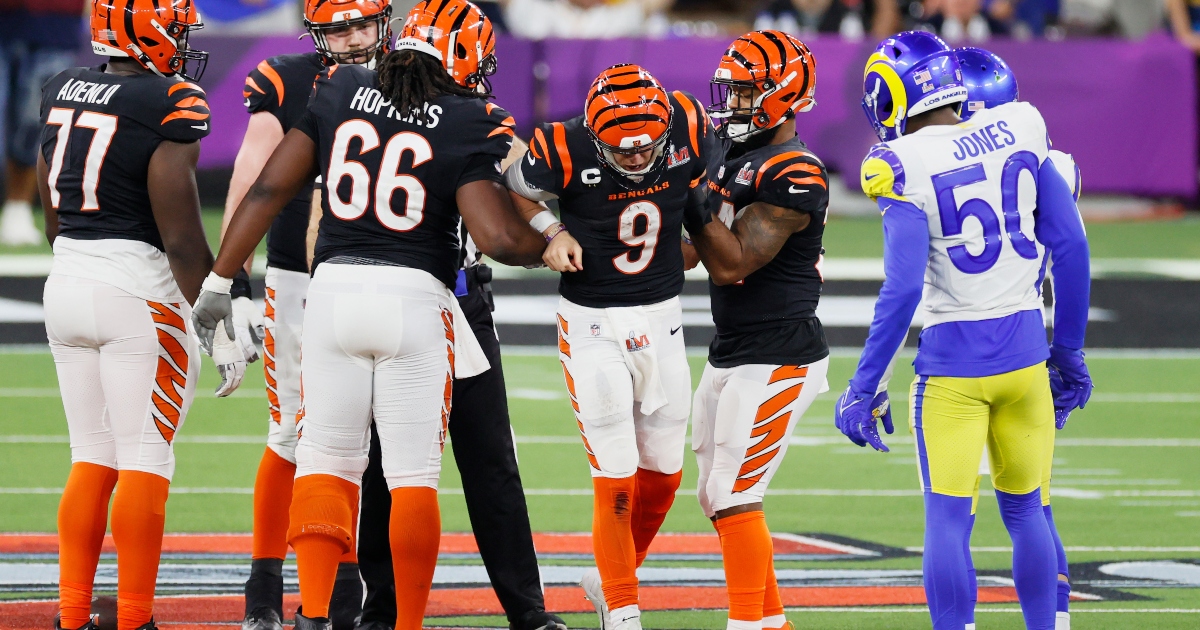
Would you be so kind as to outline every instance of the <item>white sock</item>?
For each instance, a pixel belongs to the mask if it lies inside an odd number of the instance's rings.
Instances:
[[[6,213],[13,211],[24,214],[32,214],[32,203],[27,201],[9,200],[5,202],[3,210]]]
[[[1056,612],[1055,630],[1070,630],[1070,616],[1069,612],[1061,612]]]
[[[784,627],[787,622],[785,615],[775,615],[764,617],[762,621],[762,627],[765,629],[775,629]]]
[[[727,630],[763,630],[763,620],[752,621],[728,619],[727,622]]]
[[[610,610],[609,617],[614,624],[622,620],[634,617],[640,617],[640,611],[638,605],[635,604]]]
[[[964,625],[964,630],[976,630],[976,624],[974,623],[969,623]]]

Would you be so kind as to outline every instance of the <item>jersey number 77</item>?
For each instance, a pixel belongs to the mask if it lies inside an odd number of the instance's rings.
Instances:
[[[61,198],[57,186],[72,128],[72,121],[74,127],[94,129],[85,162],[82,182],[83,202],[81,211],[98,211],[97,191],[100,169],[117,128],[118,116],[88,111],[81,112],[78,119],[74,120],[75,110],[66,108],[52,108],[48,115],[46,124],[58,126],[55,147],[49,167],[48,182],[52,206],[57,209]]]

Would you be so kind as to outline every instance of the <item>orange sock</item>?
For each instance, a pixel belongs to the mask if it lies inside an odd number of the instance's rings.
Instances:
[[[270,558],[284,559],[287,552],[287,535],[289,523],[289,511],[292,497],[296,466],[279,455],[268,446],[261,459],[256,476],[253,499],[253,526],[252,559]]]
[[[621,479],[594,477],[593,547],[597,566],[600,573],[606,602],[610,610],[638,604],[638,581],[636,577],[636,552],[632,530],[632,513],[636,495],[636,476]]]
[[[112,508],[112,532],[117,551],[118,585],[117,621],[119,630],[135,630],[152,620],[154,597],[165,521],[165,509],[170,483],[168,479],[155,474],[130,470],[119,471]]]
[[[350,532],[351,538],[348,549],[339,560],[339,564],[347,564],[345,563],[357,564],[357,540],[359,509],[359,493],[355,493],[352,498],[351,510],[352,518],[352,523]]]
[[[720,539],[730,603],[729,619],[755,622],[762,621],[767,570],[771,563],[772,546],[763,511],[753,511],[718,519],[715,523]]]
[[[765,593],[763,603],[763,614],[764,630],[777,630],[784,627],[787,623],[784,614],[784,609],[773,564],[773,552],[768,568]]]
[[[73,464],[59,505],[58,523],[60,577],[60,607],[62,627],[71,630],[81,627],[89,620],[93,583],[107,525],[109,501],[118,478],[118,472],[114,469],[90,463],[80,462]]]
[[[391,491],[392,501],[389,532],[395,581],[395,590],[397,609],[396,630],[420,630],[429,596],[440,543],[440,512],[436,490],[428,487],[399,487]]]
[[[356,484],[332,475],[314,474],[297,478],[294,483],[288,539],[296,553],[302,605],[305,616],[312,618],[328,617],[330,604],[340,558],[348,552],[354,539],[352,532],[354,519],[353,512],[358,500],[359,488]]]
[[[636,496],[631,528],[635,547],[635,566],[640,567],[644,561],[651,543],[658,532],[673,502],[681,481],[682,471],[672,474],[666,474],[639,468],[636,473]]]

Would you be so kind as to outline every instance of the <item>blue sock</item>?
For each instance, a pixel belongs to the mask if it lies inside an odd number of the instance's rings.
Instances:
[[[1054,630],[1055,622],[1057,587],[1057,561],[1053,537],[1042,509],[1039,488],[1027,494],[1015,495],[996,490],[1001,516],[1013,543],[1013,578],[1026,625],[1028,630]]]
[[[975,623],[975,608],[977,604],[978,594],[977,576],[970,550],[970,540],[976,518],[974,513],[970,517],[967,533],[964,539],[964,555],[967,567],[970,598],[966,621],[967,624]]]
[[[1068,580],[1059,579],[1057,584],[1058,590],[1056,611],[1061,612],[1069,612],[1069,595],[1071,591],[1069,580],[1069,569],[1066,554],[1054,521],[1051,506],[1048,504],[1042,507],[1055,544],[1057,556],[1057,571],[1059,576],[1066,576]]]
[[[969,553],[965,553],[971,525],[971,498],[940,495],[927,491],[924,495],[925,501],[926,523],[923,560],[923,577],[925,590],[934,630],[961,630],[968,621],[968,611],[971,606],[972,591],[968,575]]]

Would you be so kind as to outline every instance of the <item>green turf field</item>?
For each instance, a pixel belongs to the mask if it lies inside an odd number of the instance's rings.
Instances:
[[[1099,258],[1200,258],[1200,216],[1190,212],[1185,218],[1143,222],[1094,222],[1087,225],[1092,256]],[[882,234],[879,220],[875,217],[865,218],[833,217],[830,221],[824,235],[824,244],[829,256],[844,258],[882,257]],[[219,208],[207,208],[204,214],[205,229],[215,254],[218,248],[221,213]],[[43,245],[36,247],[16,247],[0,246],[0,255],[50,253],[50,247]],[[260,246],[260,254],[266,251]]]
[[[1055,459],[1056,519],[1072,563],[1109,560],[1200,559],[1200,422],[1200,357],[1194,354],[1167,356],[1099,354],[1088,359],[1098,391],[1086,410],[1077,411],[1062,433]],[[838,441],[817,446],[792,446],[765,502],[773,531],[831,533],[902,548],[922,545],[922,501],[918,493],[912,441],[906,430],[908,370],[892,384],[898,428],[892,454],[881,454]],[[207,358],[198,397],[176,444],[178,466],[168,510],[168,530],[178,532],[248,532],[251,520],[251,489],[267,423],[261,371],[252,368],[236,398],[217,400],[210,395],[217,381]],[[57,498],[70,466],[66,427],[50,354],[0,352],[0,531],[54,532]],[[512,414],[534,530],[541,531],[584,531],[590,529],[590,496],[560,492],[590,489],[589,475],[555,356],[510,352],[505,359]],[[1148,600],[1073,603],[1077,628],[1197,628],[1200,621],[1200,589],[1166,588],[1137,591]],[[928,628],[928,615],[890,611],[800,612],[789,615],[800,628]],[[1007,568],[1007,539],[993,498],[983,498],[973,541],[979,570]],[[833,402],[853,370],[854,357],[838,354],[831,363],[830,392],[822,396],[797,427],[796,436],[838,437],[831,420]],[[470,530],[449,445],[442,480],[443,527],[447,531]],[[715,612],[647,613],[644,625],[651,628],[724,628],[723,616]],[[666,520],[664,531],[712,531],[690,492],[683,492]],[[779,563],[780,568],[920,568],[919,557],[868,561]],[[1022,621],[1010,606],[981,606],[980,628],[1019,628]],[[442,622],[504,625],[499,618],[468,618]],[[695,466],[688,461],[682,488],[695,489]],[[580,615],[569,621],[594,628],[594,617]],[[704,358],[693,357],[693,376],[698,380]],[[1190,612],[1083,612],[1110,609]],[[896,496],[862,496],[878,490],[893,491]]]

